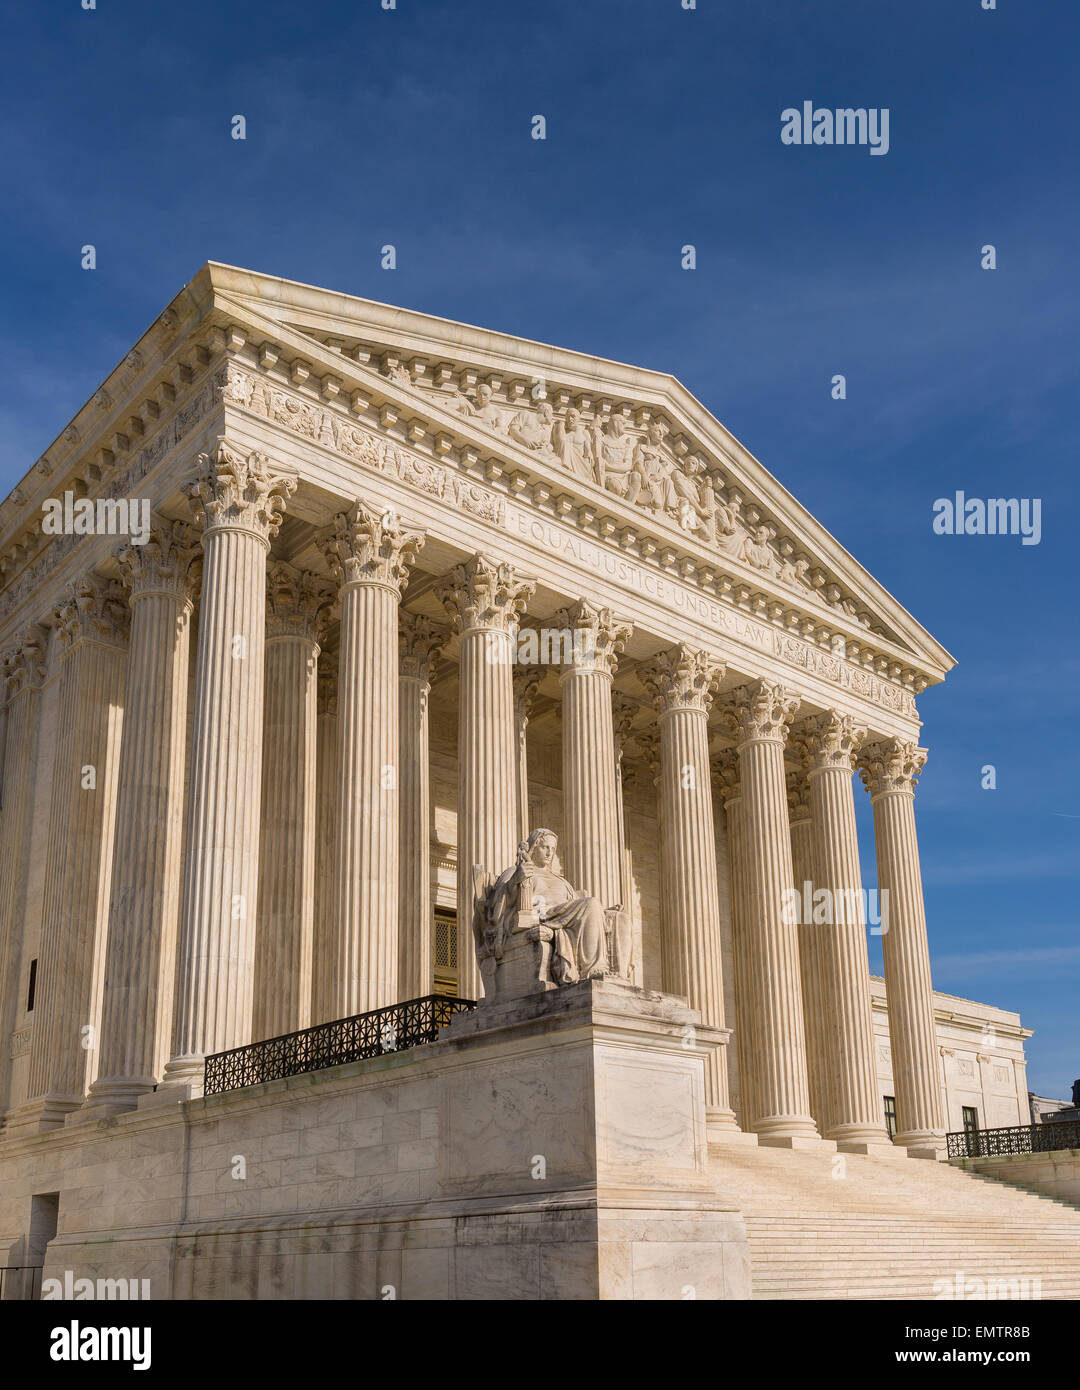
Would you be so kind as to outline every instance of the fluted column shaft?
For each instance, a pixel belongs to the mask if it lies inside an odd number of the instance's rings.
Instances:
[[[327,557],[341,583],[338,716],[340,817],[338,843],[337,914],[338,943],[336,993],[338,1018],[398,1003],[400,783],[400,737],[398,623],[400,600],[411,564],[424,541],[420,533],[406,529],[391,512],[380,512],[360,501],[336,519],[334,536],[326,544]]]
[[[796,916],[802,1001],[807,1050],[807,1077],[811,1114],[820,1132],[824,1135],[829,1123],[832,1062],[830,1056],[827,1016],[824,1004],[824,958],[823,927],[814,923],[812,911],[808,916],[804,909],[806,883],[811,885],[811,898],[815,886],[816,868],[814,828],[809,801],[809,787],[804,772],[793,778],[789,773],[789,815],[793,870],[793,887],[799,909]]]
[[[919,1155],[935,1155],[943,1145],[945,1122],[936,1068],[937,1051],[928,943],[914,811],[914,788],[926,759],[926,750],[903,740],[893,739],[870,745],[859,754],[859,771],[872,799],[882,925],[887,1002],[897,1114],[897,1132],[894,1142]]]
[[[530,710],[543,674],[541,668],[529,666],[515,670],[513,678],[515,725],[517,744],[516,768],[518,787],[518,815],[519,839],[526,840],[530,832],[528,786],[528,748],[527,731]]]
[[[334,1021],[336,1004],[334,989],[336,969],[336,865],[339,825],[338,799],[340,784],[338,765],[337,704],[338,675],[336,654],[332,659],[321,651],[318,661],[317,679],[316,766],[316,827],[311,1022],[315,1024]]]
[[[196,521],[203,524],[203,578],[199,614],[190,781],[190,814],[181,917],[179,970],[172,1056],[165,1070],[164,1085],[200,1089],[204,1056],[251,1042],[260,833],[265,641],[265,578],[270,539],[279,527],[284,501],[295,486],[293,479],[271,475],[265,457],[252,453],[245,461],[223,440],[213,455],[200,455],[200,475],[187,491]]]
[[[756,988],[752,974],[748,938],[750,928],[747,900],[746,850],[743,820],[741,785],[738,780],[737,761],[732,751],[722,761],[720,779],[727,835],[732,933],[732,954],[735,978],[734,1000],[735,1064],[730,1070],[737,1078],[739,1123],[744,1130],[750,1130],[752,1120],[757,1111],[753,1088],[754,1074],[752,1063],[752,1021]]]
[[[315,857],[317,674],[320,628],[329,593],[314,576],[275,562],[267,575],[267,621],[259,891],[255,951],[255,995],[252,1036],[269,1038],[308,1027],[311,1016]]]
[[[855,752],[867,733],[849,716],[829,712],[813,722],[805,736],[816,855],[816,887],[827,891],[832,909],[825,924],[811,928],[822,946],[821,990],[830,1078],[825,1136],[847,1149],[888,1143],[877,1079],[860,866],[852,784]]]
[[[619,654],[633,629],[615,619],[610,611],[582,601],[556,616],[555,623],[573,631],[573,659],[560,678],[563,700],[562,767],[564,810],[563,844],[567,877],[576,888],[600,899],[604,907],[621,904],[620,832],[612,703],[613,676]]]
[[[473,935],[474,866],[496,875],[515,863],[519,821],[518,790],[515,770],[517,745],[514,717],[513,664],[516,622],[535,586],[521,580],[507,563],[497,564],[480,555],[454,569],[438,588],[439,596],[460,631],[458,756],[459,764],[458,827],[458,978],[461,997],[479,999],[483,992]]]
[[[402,1000],[430,995],[434,987],[433,933],[430,848],[430,749],[428,705],[432,671],[446,639],[446,631],[424,615],[402,612],[399,639],[400,669],[400,761],[401,774],[400,937],[399,964]]]
[[[41,689],[46,673],[46,634],[34,624],[20,632],[15,647],[3,655],[3,678],[7,697],[2,806],[0,810],[0,1117],[7,1111],[10,1094],[12,1062],[10,1054],[11,1039],[19,1014],[18,988],[27,873],[30,857],[35,769],[37,758]]]
[[[708,710],[724,669],[702,652],[677,646],[638,671],[657,703],[661,738],[660,790],[664,836],[661,848],[661,918],[664,990],[686,998],[707,1026],[725,1027],[715,832],[708,741]],[[712,1126],[737,1130],[728,1092],[726,1045],[714,1049],[706,1062],[705,1091]]]
[[[99,1066],[88,1100],[128,1107],[157,1084],[169,1054],[175,985],[187,724],[189,649],[192,606],[189,577],[196,555],[192,529],[181,523],[164,522],[154,528],[145,546],[124,546],[118,557],[130,590],[131,628],[118,782],[118,795]]]
[[[793,871],[783,755],[788,728],[799,703],[777,686],[761,680],[735,694],[726,711],[736,740],[743,800],[747,916],[750,928],[747,937],[749,972],[758,989],[751,1018],[750,1060],[755,1111],[752,1124],[761,1142],[787,1145],[818,1137],[809,1106],[807,1062],[798,955],[797,925],[785,907],[793,890]]]
[[[128,611],[121,586],[89,579],[77,585],[75,596],[58,611],[61,670],[39,959],[38,991],[28,1081],[28,1099],[42,1123],[57,1123],[64,1112],[80,1105],[97,1062],[102,982],[124,692]]]

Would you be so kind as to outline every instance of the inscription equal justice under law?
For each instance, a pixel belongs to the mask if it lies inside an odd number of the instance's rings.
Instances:
[[[500,516],[509,533],[542,546],[545,550],[581,564],[613,582],[680,611],[759,650],[900,713],[916,718],[915,700],[911,694],[798,639],[750,619],[719,602],[626,557],[611,552],[548,519],[542,518],[507,501]]]

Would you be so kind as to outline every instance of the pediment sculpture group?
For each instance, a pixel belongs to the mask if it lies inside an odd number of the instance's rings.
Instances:
[[[634,433],[621,412],[587,423],[581,411],[572,406],[559,416],[548,400],[515,409],[497,405],[491,385],[482,382],[471,397],[457,388],[448,401],[452,408],[482,427],[511,440],[541,458],[557,463],[575,476],[601,486],[628,502],[670,517],[683,530],[753,568],[796,586],[810,590],[809,561],[780,557],[770,543],[776,531],[767,525],[747,525],[740,519],[738,504],[725,500],[722,485],[701,460],[692,456],[678,462],[665,443],[666,428],[662,420],[650,419],[643,434]],[[408,370],[399,365],[390,372],[391,377],[411,386]]]

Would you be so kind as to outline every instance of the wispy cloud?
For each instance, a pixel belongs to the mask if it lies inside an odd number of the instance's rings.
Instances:
[[[954,971],[967,975],[1033,969],[1041,971],[1080,968],[1080,946],[1026,948],[1017,950],[984,951],[967,954],[954,954],[932,957],[934,973]]]

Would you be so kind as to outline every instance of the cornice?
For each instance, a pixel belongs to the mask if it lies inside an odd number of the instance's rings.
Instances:
[[[738,444],[669,376],[284,282],[210,264],[190,283],[103,385],[102,405],[87,404],[74,421],[76,438],[47,452],[0,511],[0,607],[40,580],[79,537],[48,538],[40,535],[40,501],[70,489],[82,496],[114,495],[146,474],[223,395],[229,409],[252,410],[251,403],[229,398],[230,373],[242,372],[290,398],[297,420],[277,422],[347,457],[380,469],[389,463],[403,480],[432,493],[448,488],[447,500],[490,521],[506,499],[658,568],[783,634],[783,658],[821,674],[822,663],[850,670],[860,695],[890,688],[914,694],[942,677],[952,661],[888,595],[889,602],[930,647],[915,654],[899,642],[869,631],[818,591],[790,584],[703,544],[672,521],[530,452],[507,436],[492,434],[432,393],[439,372],[461,385],[471,371],[445,354],[468,355],[498,379],[502,410],[522,398],[524,362],[548,371],[549,388],[560,409],[587,402],[595,418],[628,411],[636,429],[654,415],[666,422],[674,455],[699,460],[726,481],[726,497],[745,488],[738,505],[743,525],[764,517],[765,479],[790,513],[777,518],[796,540],[817,538],[813,518],[748,454],[756,476],[749,478]],[[406,383],[390,348],[379,362],[352,360],[328,331],[325,344],[283,320],[306,296],[311,304],[344,306],[394,342],[428,343],[431,391]],[[693,435],[680,413],[690,402],[705,420]],[[295,424],[312,419],[317,410],[322,438]],[[848,557],[856,580],[865,576],[876,594],[885,592]],[[822,528],[817,528],[841,557],[848,555]],[[55,557],[42,568],[42,551],[51,545]],[[341,319],[326,309],[327,329]],[[911,702],[894,706],[914,718]]]
[[[353,387],[346,374],[326,375],[307,344],[304,358],[290,357],[291,346],[281,341],[254,343],[255,333],[242,351],[230,356],[226,405],[255,413],[339,453],[384,470],[384,442],[399,450],[399,474],[403,480],[441,497],[445,493],[460,507],[492,520],[500,495],[574,527],[594,540],[605,542],[687,581],[787,634],[795,647],[810,645],[842,658],[883,680],[918,694],[931,681],[910,652],[868,631],[809,592],[782,587],[732,556],[720,556],[695,541],[666,518],[628,504],[600,486],[536,458],[505,436],[481,436],[463,417],[382,376],[366,389]],[[235,326],[228,331],[234,341],[241,333]]]

